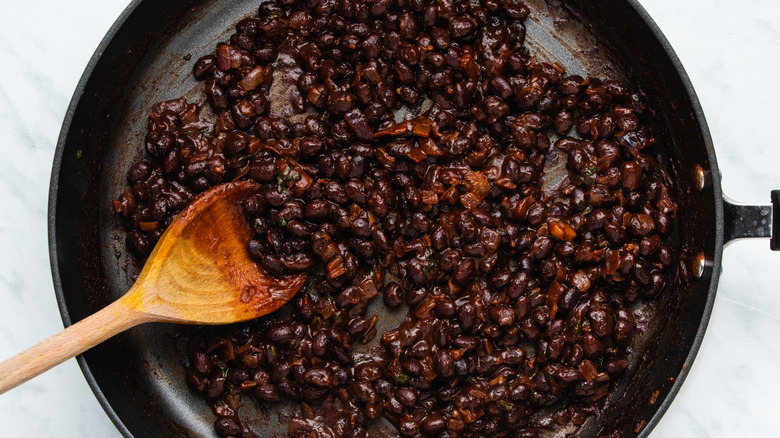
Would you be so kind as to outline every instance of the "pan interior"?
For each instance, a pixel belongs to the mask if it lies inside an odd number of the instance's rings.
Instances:
[[[228,40],[235,22],[254,13],[260,2],[187,1],[138,2],[105,48],[88,80],[71,120],[66,122],[59,146],[63,157],[57,181],[55,244],[62,306],[65,317],[77,321],[121,296],[131,285],[141,266],[126,252],[123,230],[110,204],[126,186],[125,175],[131,164],[142,158],[147,116],[153,103],[184,96],[191,102],[203,99],[202,86],[192,78],[191,67],[198,58],[212,52],[217,42]],[[605,414],[582,429],[583,437],[620,431],[626,436],[636,435],[653,416],[670,390],[687,358],[706,307],[708,283],[688,284],[685,254],[703,251],[715,255],[713,198],[691,195],[688,174],[695,164],[708,167],[707,141],[696,118],[696,110],[672,61],[632,5],[618,0],[601,2],[529,0],[525,3],[533,10],[527,24],[526,46],[537,59],[563,64],[568,73],[618,79],[644,91],[656,112],[655,129],[660,160],[677,183],[676,189],[682,212],[678,222],[701,224],[701,232],[680,234],[675,242],[681,265],[674,283],[643,317],[651,323],[633,345],[635,361],[610,397]],[[82,365],[99,397],[123,434],[135,436],[213,436],[214,415],[206,403],[187,388],[181,352],[185,344],[180,334],[190,329],[163,324],[152,324],[129,331],[85,354]],[[241,414],[253,418],[261,437],[286,432],[286,419],[292,408],[272,409],[245,403]],[[389,437],[389,430],[380,424],[376,433]],[[67,211],[75,205],[77,217]]]

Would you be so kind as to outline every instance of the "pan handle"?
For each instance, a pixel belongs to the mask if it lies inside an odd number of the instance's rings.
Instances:
[[[772,204],[744,204],[736,202],[724,195],[724,212],[725,226],[724,235],[726,243],[745,238],[770,238],[770,248],[774,251],[780,251],[780,190],[773,190],[771,194]]]

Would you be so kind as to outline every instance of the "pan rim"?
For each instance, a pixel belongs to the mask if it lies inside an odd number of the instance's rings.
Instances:
[[[701,346],[711,315],[718,286],[724,241],[723,227],[724,223],[723,198],[720,175],[710,131],[698,97],[682,63],[662,31],[638,0],[625,0],[628,5],[635,10],[661,46],[672,64],[684,88],[691,105],[708,156],[715,215],[714,251],[709,279],[708,294],[696,335],[692,343],[684,363],[675,379],[674,383],[654,414],[647,422],[638,435],[640,437],[648,437],[670,406],[681,389]],[[50,265],[57,303],[64,327],[68,327],[73,323],[66,303],[59,269],[56,236],[56,208],[63,154],[74,116],[84,91],[96,66],[102,58],[104,52],[116,35],[143,0],[132,0],[108,30],[88,62],[75,89],[65,114],[58,138],[54,154],[49,189],[47,217],[48,242]],[[96,380],[84,356],[80,354],[77,359],[80,369],[97,400],[122,436],[132,438],[132,434],[109,402]]]
[[[712,312],[719,281],[722,256],[724,245],[724,224],[723,197],[721,185],[721,176],[718,166],[713,142],[706,118],[692,83],[681,61],[668,40],[659,27],[638,0],[625,0],[634,9],[647,26],[661,46],[669,59],[682,83],[692,108],[702,136],[702,140],[707,151],[715,211],[714,252],[709,277],[710,282],[707,297],[697,332],[686,358],[669,391],[650,420],[646,423],[638,435],[639,438],[647,438],[669,408],[681,389],[701,346]]]
[[[53,159],[49,190],[47,214],[48,243],[50,264],[57,303],[63,324],[66,328],[73,325],[64,295],[58,262],[56,235],[56,215],[57,197],[59,186],[59,179],[65,147],[75,113],[85,89],[97,64],[101,59],[104,52],[115,36],[142,0],[132,0],[128,6],[122,11],[101,40],[86,66],[78,82],[67,108],[59,134]],[[103,409],[122,436],[128,438],[133,438],[132,434],[108,401],[96,380],[83,354],[76,357],[79,366],[90,388]]]

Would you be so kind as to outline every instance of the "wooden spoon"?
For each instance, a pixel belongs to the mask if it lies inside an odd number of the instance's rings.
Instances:
[[[250,258],[245,244],[252,236],[241,202],[258,190],[259,186],[250,180],[219,185],[201,194],[172,222],[153,250],[135,283],[125,295],[103,309],[29,349],[0,363],[0,394],[79,354],[128,328],[147,322],[171,322],[191,324],[224,324],[249,320],[273,312],[289,300],[304,284],[305,274],[277,278],[270,276]]]

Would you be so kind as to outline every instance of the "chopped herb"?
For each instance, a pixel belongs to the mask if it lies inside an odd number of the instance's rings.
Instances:
[[[438,261],[437,254],[428,248],[425,253],[425,261],[424,270],[427,275],[431,275],[435,270],[438,266]]]
[[[501,409],[505,411],[511,411],[514,405],[510,401],[506,400],[502,400],[497,403],[497,406]]]
[[[410,377],[402,372],[398,372],[398,373],[394,375],[396,383],[399,383],[404,384],[409,382],[410,381]]]
[[[340,133],[333,132],[335,133],[332,133],[333,137],[340,141],[344,142],[348,142],[351,140],[350,139],[349,135]]]
[[[284,171],[279,174],[277,178],[277,189],[278,193],[283,193],[287,187],[289,182],[295,183],[301,179],[301,175],[295,170],[288,166]]]
[[[80,148],[79,150],[77,150],[76,154],[76,158],[77,160],[81,158],[83,154],[83,152]]]
[[[284,218],[280,218],[278,223],[279,227],[286,227],[286,226],[288,223]]]
[[[581,215],[584,216],[585,216],[592,212],[593,210],[593,208],[591,204],[588,204],[586,208],[582,211]]]
[[[573,182],[578,182],[584,184],[588,186],[592,185],[595,181],[594,175],[596,174],[597,170],[597,166],[589,166],[582,170],[581,174],[576,174],[572,176]]]

